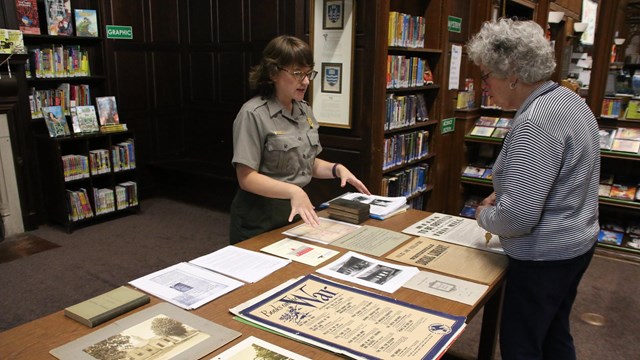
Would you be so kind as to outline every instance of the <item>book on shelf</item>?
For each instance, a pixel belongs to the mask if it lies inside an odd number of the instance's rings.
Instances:
[[[475,121],[475,125],[477,126],[496,127],[500,119],[499,117],[495,117],[481,116]]]
[[[604,243],[608,244],[621,245],[625,234],[617,232],[608,230],[601,229],[599,232],[598,237],[598,242]]]
[[[619,127],[616,134],[615,138],[618,139],[632,140],[636,141],[640,141],[640,128],[633,128]]]
[[[617,130],[618,129],[608,128],[600,128],[599,130],[600,142],[600,149],[609,150],[611,150],[613,143]]]
[[[389,197],[374,195],[368,195],[361,193],[348,192],[322,204],[321,203],[320,208],[328,208],[332,202],[339,199],[343,199],[355,201],[370,205],[370,217],[373,218],[386,216],[394,212],[406,204],[406,197],[402,196],[398,197]]]
[[[103,354],[120,354],[125,349],[132,354],[139,353],[148,354],[148,350],[154,348],[163,355],[163,359],[171,360],[184,359],[199,359],[241,336],[239,332],[215,323],[165,302],[161,302],[118,320],[111,324],[50,350],[50,354],[61,360],[117,358]]]
[[[19,29],[23,34],[41,34],[39,24],[39,17],[38,13],[37,0],[15,0],[16,6],[16,13]]]
[[[120,123],[118,113],[116,100],[115,96],[105,96],[103,97],[96,97],[96,102],[98,114],[99,122],[100,126],[114,125]]]
[[[73,36],[73,32],[71,2],[70,0],[44,0],[44,4],[48,33],[48,35]]]
[[[36,75],[35,78],[51,78],[74,77],[91,76],[89,53],[86,48],[82,48],[78,45],[63,45],[53,44],[48,46],[29,46],[28,50],[29,54],[28,63],[28,68],[30,76]]]
[[[47,106],[42,108],[43,115],[50,137],[57,137],[70,135],[70,130],[61,106]]]
[[[0,54],[22,54],[26,53],[26,49],[24,45],[23,36],[22,32],[20,30],[8,29],[0,29]]]
[[[640,120],[640,99],[633,99],[628,102],[628,103],[627,107],[625,111],[624,118],[630,120]]]
[[[461,210],[459,214],[460,216],[468,218],[475,219],[475,215],[478,204],[484,199],[478,196],[471,196],[467,199],[466,199],[462,209]]]
[[[599,184],[599,190],[598,194],[599,196],[608,197],[610,196],[612,185],[608,184]]]
[[[111,166],[109,156],[109,151],[105,149],[94,149],[89,151],[89,159],[91,175],[96,175],[111,172]]]
[[[615,138],[612,143],[611,150],[614,151],[634,153],[638,153],[640,150],[640,141],[621,139]]]
[[[137,186],[135,182],[131,181],[127,181],[119,184],[115,186],[116,200],[116,209],[120,210],[129,207],[138,205]]]
[[[76,36],[83,37],[98,37],[98,26],[97,13],[95,9],[74,9],[75,22],[76,30]]]
[[[617,182],[612,185],[609,197],[622,200],[633,201],[635,200],[636,193],[638,189],[637,185],[631,184],[617,183]]]
[[[490,137],[493,132],[495,129],[495,127],[491,127],[485,126],[476,125],[469,134],[475,136]]]
[[[77,121],[77,127],[79,128],[79,132],[83,133],[87,133],[98,132],[99,130],[98,122],[96,113],[94,105],[83,105],[81,106],[77,106],[71,109],[75,110]],[[75,130],[75,123],[74,128]]]
[[[143,305],[149,303],[150,299],[148,295],[136,290],[123,286],[117,288],[64,309],[64,315],[89,327],[93,327]]]
[[[71,190],[67,189],[68,202],[69,208],[69,215],[68,217],[70,221],[78,221],[84,219],[89,218],[94,216],[86,189],[84,188],[80,188],[77,190]]]

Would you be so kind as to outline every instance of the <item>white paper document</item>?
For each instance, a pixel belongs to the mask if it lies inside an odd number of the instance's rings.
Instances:
[[[425,237],[461,245],[487,251],[503,254],[504,252],[497,236],[493,235],[488,244],[485,237],[488,232],[481,228],[475,220],[447,214],[437,213],[433,214],[404,229],[402,232],[412,235]]]
[[[460,74],[462,54],[462,46],[453,44],[451,46],[451,54],[449,74],[449,82],[448,89],[453,90],[458,89],[458,85],[460,81]]]
[[[337,260],[317,270],[317,272],[329,276],[390,293],[394,292],[419,272],[418,268],[411,266],[404,266],[392,263],[385,262],[350,251]]]
[[[431,272],[421,271],[419,273],[402,286],[404,287],[447,299],[470,305],[474,305],[488,289],[488,285],[479,284]]]
[[[244,285],[244,283],[196,266],[182,262],[139,278],[129,282],[133,286],[139,289],[185,309],[195,309],[239,287]]]
[[[250,335],[249,337],[220,354],[210,359],[213,360],[243,360],[266,359],[301,360],[311,360],[308,358],[273,344]]]
[[[359,229],[361,226],[340,221],[320,217],[319,219],[320,225],[315,227],[305,223],[285,231],[282,234],[322,243],[324,244],[328,244],[346,235]]]
[[[258,281],[270,274],[290,263],[290,260],[284,259],[269,255],[233,246],[228,246],[221,249],[190,261],[189,263],[227,275],[246,282],[253,283]]]
[[[271,254],[309,265],[316,266],[329,259],[339,253],[338,251],[317,246],[291,239],[286,238],[261,249],[261,251]]]

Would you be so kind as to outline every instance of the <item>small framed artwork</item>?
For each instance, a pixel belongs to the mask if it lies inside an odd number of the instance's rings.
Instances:
[[[342,94],[342,63],[322,63],[322,87],[321,91],[324,93],[333,93]]]
[[[323,30],[339,30],[344,28],[344,0],[323,0]]]

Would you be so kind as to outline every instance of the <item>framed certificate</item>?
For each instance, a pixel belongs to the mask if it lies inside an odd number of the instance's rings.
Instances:
[[[346,128],[351,128],[351,98],[352,70],[354,47],[354,35],[355,19],[354,10],[355,4],[354,0],[311,0],[311,7],[313,24],[311,28],[311,43],[314,53],[314,61],[321,75],[313,81],[310,97],[314,113],[319,123],[323,126]]]

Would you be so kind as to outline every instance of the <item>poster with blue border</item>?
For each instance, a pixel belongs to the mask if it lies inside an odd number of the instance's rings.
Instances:
[[[452,315],[422,307],[385,296],[334,282],[312,275],[307,275],[275,289],[235,308],[230,310],[246,321],[265,327],[282,335],[358,359],[435,359],[442,355],[463,330],[465,326],[465,317]]]

